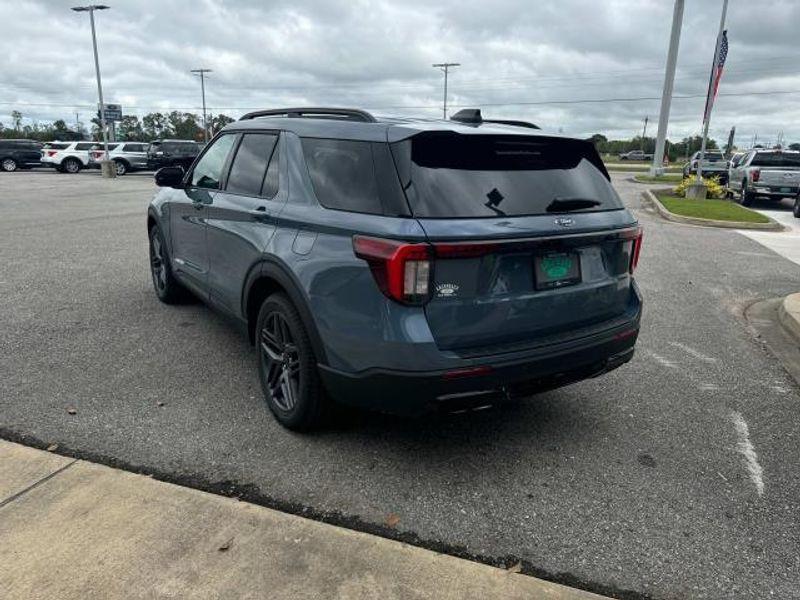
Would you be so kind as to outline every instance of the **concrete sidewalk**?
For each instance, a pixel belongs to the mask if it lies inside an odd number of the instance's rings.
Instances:
[[[417,598],[476,598],[590,600],[599,596],[375,536],[349,530],[227,498],[158,481],[143,476],[61,456],[0,440],[0,588],[3,599],[182,598],[378,598],[382,600]]]

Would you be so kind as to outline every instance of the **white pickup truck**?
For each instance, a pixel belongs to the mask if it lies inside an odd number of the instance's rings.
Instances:
[[[704,178],[713,177],[719,177],[720,183],[725,184],[728,178],[728,163],[721,152],[718,150],[706,150],[702,163],[702,174]],[[698,164],[700,163],[700,151],[693,153],[691,158],[683,167],[683,177],[685,178],[697,173]]]
[[[793,151],[758,149],[747,152],[744,157],[731,167],[729,175],[729,188],[733,193],[737,193],[741,204],[749,206],[757,196],[761,196],[779,199],[786,197],[796,197],[800,191],[800,152]]]

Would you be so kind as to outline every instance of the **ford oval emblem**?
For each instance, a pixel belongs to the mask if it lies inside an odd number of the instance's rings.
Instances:
[[[569,217],[559,217],[554,220],[554,224],[564,227],[571,227],[575,222],[573,218]]]

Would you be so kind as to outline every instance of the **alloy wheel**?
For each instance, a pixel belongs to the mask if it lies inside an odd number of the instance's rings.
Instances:
[[[8,158],[2,161],[2,169],[7,172],[11,172],[16,170],[17,166],[16,162],[12,159]]]
[[[266,318],[259,337],[262,366],[265,370],[265,377],[271,398],[275,405],[283,411],[290,412],[296,406],[300,391],[300,357],[286,317],[279,312],[271,312]]]
[[[127,171],[125,164],[119,161],[115,161],[115,167],[116,175],[119,176],[124,176]]]
[[[80,167],[79,166],[77,162],[77,161],[72,160],[68,160],[64,166],[65,170],[69,173],[73,174],[78,172]]]
[[[163,292],[167,286],[166,273],[166,266],[164,260],[164,254],[159,235],[155,232],[151,235],[150,254],[151,270],[154,283],[158,291]]]

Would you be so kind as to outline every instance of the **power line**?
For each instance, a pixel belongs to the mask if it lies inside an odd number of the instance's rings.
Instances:
[[[641,96],[633,97],[592,98],[517,102],[485,102],[477,101],[466,104],[451,104],[451,106],[460,108],[469,107],[516,106],[555,105],[599,103],[630,102],[660,100],[660,96]],[[718,97],[771,96],[776,95],[789,95],[800,94],[800,90],[773,90],[765,91],[719,93]],[[52,103],[36,103],[0,101],[0,105],[77,108],[92,108],[92,105],[84,104]],[[129,107],[133,109],[165,111],[182,110],[198,110],[202,108],[197,106],[173,106],[169,107],[141,105]],[[434,109],[439,107],[435,105],[388,105],[384,106],[370,106],[370,108],[378,110],[391,109]],[[264,106],[210,106],[209,109],[216,110],[258,110]],[[673,99],[683,99],[704,98],[706,94],[696,94],[674,95]]]

